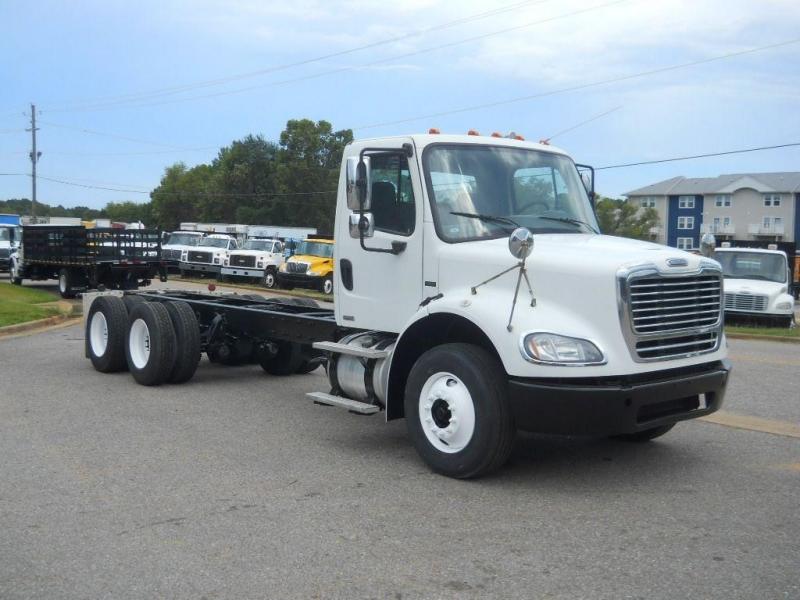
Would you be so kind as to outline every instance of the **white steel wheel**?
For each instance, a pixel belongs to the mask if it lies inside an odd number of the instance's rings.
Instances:
[[[332,278],[327,277],[324,281],[323,286],[323,293],[327,295],[329,295],[333,293],[333,282]]]
[[[438,372],[429,377],[423,386],[419,398],[419,416],[423,431],[432,446],[443,453],[455,453],[464,449],[472,439],[475,429],[475,409],[472,397],[466,385],[455,375],[445,372]]]
[[[275,273],[272,271],[267,271],[264,277],[264,283],[265,287],[270,288],[274,288],[276,283]]]
[[[151,349],[150,334],[149,328],[144,320],[140,318],[131,323],[129,338],[129,350],[131,359],[134,365],[138,369],[144,369],[148,363]]]
[[[105,355],[108,345],[108,324],[105,315],[99,311],[92,315],[89,332],[89,341],[94,355],[99,358]]]
[[[58,282],[59,290],[60,294],[64,295],[67,291],[67,278],[66,273],[62,270],[59,276]]]

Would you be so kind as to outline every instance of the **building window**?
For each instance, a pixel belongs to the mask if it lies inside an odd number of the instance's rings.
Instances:
[[[655,208],[656,203],[654,197],[642,197],[640,201],[640,204],[642,208]]]
[[[684,209],[695,209],[695,196],[679,196],[678,207]]]
[[[678,217],[677,224],[677,229],[694,229],[694,217]]]
[[[780,195],[768,194],[764,196],[764,207],[781,207],[781,199],[782,199]]]
[[[723,226],[725,227],[729,227],[731,224],[731,217],[727,217],[727,216],[723,218]]]
[[[677,240],[677,245],[678,249],[687,250],[693,250],[693,238],[689,237],[678,237]]]
[[[715,200],[715,207],[731,207],[731,195],[716,195]]]

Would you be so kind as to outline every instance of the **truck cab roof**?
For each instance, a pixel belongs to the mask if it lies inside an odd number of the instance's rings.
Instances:
[[[552,145],[506,137],[499,137],[488,135],[479,135],[420,133],[408,135],[366,138],[353,141],[348,146],[360,147],[369,145],[377,142],[384,143],[390,140],[396,140],[400,142],[405,142],[410,138],[418,149],[433,144],[467,144],[501,146],[523,148],[557,154],[567,155],[566,151]]]

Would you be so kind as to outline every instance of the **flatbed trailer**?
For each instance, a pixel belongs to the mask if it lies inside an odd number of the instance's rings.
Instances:
[[[155,230],[104,228],[88,228],[76,226],[31,225],[22,227],[22,244],[16,256],[12,257],[10,268],[12,283],[19,284],[25,279],[39,280],[58,279],[61,296],[70,299],[80,292],[98,288],[134,290],[147,285],[155,276],[166,282],[167,274],[161,255],[161,233]]]

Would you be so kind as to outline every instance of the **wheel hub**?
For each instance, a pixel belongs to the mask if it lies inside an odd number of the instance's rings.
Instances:
[[[447,402],[442,399],[437,399],[433,404],[431,408],[431,415],[436,426],[442,429],[446,429],[450,424],[452,413]]]
[[[472,438],[475,428],[475,411],[471,395],[465,384],[457,377],[448,373],[436,373],[429,378],[422,389],[419,401],[420,405],[419,416],[424,433],[428,440],[436,449],[446,453],[455,453],[465,448]]]

